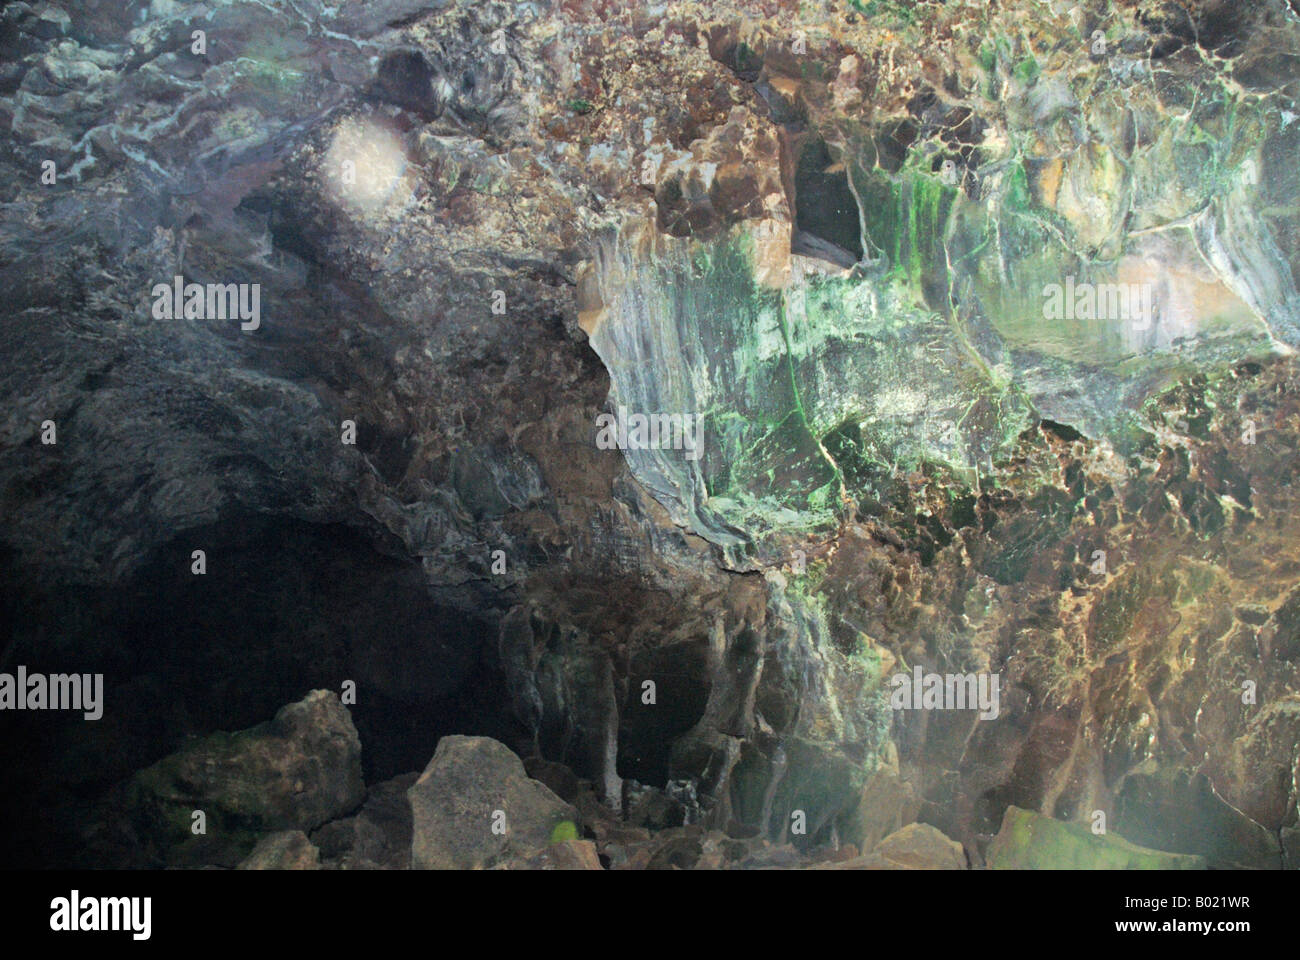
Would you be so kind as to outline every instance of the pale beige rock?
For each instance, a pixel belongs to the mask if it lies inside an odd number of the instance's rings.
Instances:
[[[302,831],[291,830],[273,833],[262,837],[249,855],[236,869],[242,870],[320,870],[319,851]]]
[[[911,823],[887,837],[874,849],[873,854],[882,858],[892,867],[906,869],[966,869],[967,865],[962,845],[952,840],[931,825],[920,823]]]
[[[522,761],[503,744],[486,737],[447,736],[441,740],[429,765],[407,792],[413,819],[411,867],[415,869],[486,869],[512,860],[525,859],[547,849],[557,835],[556,827],[567,821],[575,831],[579,813],[540,782],[527,778]]]

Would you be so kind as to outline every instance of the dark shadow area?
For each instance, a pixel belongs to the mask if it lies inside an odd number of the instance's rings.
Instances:
[[[680,643],[638,653],[632,660],[627,687],[627,696],[620,714],[618,769],[620,776],[658,787],[664,787],[668,781],[670,754],[674,741],[693,727],[703,717],[709,694],[709,650],[705,641]],[[652,694],[654,702],[646,702]]]
[[[798,159],[795,174],[795,200],[796,228],[792,240],[792,252],[827,260],[841,266],[850,266],[862,259],[861,229],[858,206],[850,188],[845,170],[835,164],[824,141],[816,139],[805,146]]]
[[[7,710],[0,714],[0,760],[7,780],[0,809],[6,823],[0,866],[80,865],[81,838],[94,829],[95,803],[111,787],[184,745],[187,738],[254,727],[315,688],[342,692],[345,680],[356,684],[356,703],[348,707],[360,735],[366,784],[425,768],[440,738],[448,733],[481,734],[514,743],[524,734],[509,718],[503,678],[494,658],[495,624],[436,603],[429,595],[418,563],[381,553],[367,536],[346,526],[314,524],[283,517],[249,514],[188,531],[161,548],[129,581],[112,589],[41,583],[15,567],[12,556],[0,556],[0,629],[5,640],[4,672],[104,674],[103,717],[87,721],[81,713]],[[191,573],[197,549],[205,550],[206,574]]]

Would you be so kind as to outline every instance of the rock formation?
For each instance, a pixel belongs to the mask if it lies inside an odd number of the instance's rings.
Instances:
[[[1300,5],[1293,0],[834,0],[645,4],[631,0],[92,1],[10,4],[0,11],[0,323],[1,672],[103,675],[105,712],[0,710],[6,790],[0,862],[25,866],[657,868],[1089,866],[1124,857],[1217,867],[1294,867],[1300,860],[1300,408],[1296,348],[1300,346]],[[934,703],[894,700],[912,676],[936,678]],[[950,697],[997,690],[990,718]],[[514,833],[490,832],[498,808]]]

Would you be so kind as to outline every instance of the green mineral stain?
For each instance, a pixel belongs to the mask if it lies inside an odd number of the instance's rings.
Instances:
[[[877,170],[856,174],[855,181],[865,214],[867,238],[870,246],[887,252],[891,279],[918,292],[927,269],[937,276],[948,273],[943,247],[951,215],[960,194],[955,187],[944,183],[937,174],[929,169],[932,159],[914,154],[902,171],[893,176]]]
[[[297,90],[303,86],[306,76],[304,72],[283,66],[273,61],[252,58],[247,56],[239,59],[238,66],[240,74],[247,79],[250,85],[267,92],[282,95]]]
[[[914,24],[916,17],[915,8],[897,0],[850,0],[850,4],[856,11],[869,18],[887,18],[901,21],[906,24]]]
[[[1006,207],[1015,212],[1025,212],[1031,209],[1034,203],[1027,176],[1023,163],[1018,162],[1010,170],[1007,177],[1004,198]]]
[[[800,421],[811,435],[811,429],[808,424],[808,420],[801,401],[793,364],[793,351],[791,344],[786,307],[783,300],[779,314],[779,321],[782,338],[785,344],[786,352],[786,366],[789,374],[790,384],[794,399],[795,409]]]
[[[550,833],[550,843],[554,844],[577,840],[579,837],[577,826],[573,821],[567,820],[558,822]]]
[[[1013,71],[1013,75],[1018,79],[1027,85],[1032,85],[1042,71],[1036,59],[1032,56],[1027,56],[1016,65]]]

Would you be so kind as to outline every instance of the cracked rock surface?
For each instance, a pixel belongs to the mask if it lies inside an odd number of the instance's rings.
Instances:
[[[0,671],[104,674],[103,718],[50,711],[0,711],[7,790],[0,862],[28,866],[660,868],[1089,866],[1104,860],[1217,867],[1296,867],[1300,759],[1300,405],[1295,351],[1300,342],[1300,6],[1292,0],[721,1],[717,3],[236,0],[13,3],[0,10],[0,628]],[[998,678],[996,716],[963,709],[895,709],[891,679],[916,672]],[[601,414],[699,422],[700,443],[601,443]],[[492,845],[492,791],[517,798],[531,842]],[[1093,850],[1086,827],[1101,812],[1117,844]],[[196,841],[189,817],[203,806],[211,832]]]

